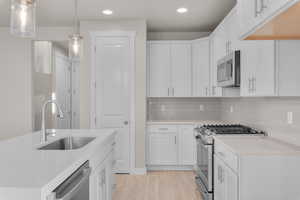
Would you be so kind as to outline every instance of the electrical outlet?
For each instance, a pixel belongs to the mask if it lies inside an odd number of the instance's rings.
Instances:
[[[293,112],[287,112],[287,124],[293,124]]]
[[[199,111],[204,111],[205,107],[204,109],[204,105],[200,105],[199,107]]]
[[[230,113],[233,113],[234,112],[234,108],[232,104],[230,107]]]

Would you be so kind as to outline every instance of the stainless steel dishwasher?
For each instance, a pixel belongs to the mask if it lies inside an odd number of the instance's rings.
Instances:
[[[89,200],[89,178],[91,171],[91,170],[89,166],[89,162],[88,161],[85,163],[80,167],[70,176],[60,185],[57,187],[47,199],[48,200]]]

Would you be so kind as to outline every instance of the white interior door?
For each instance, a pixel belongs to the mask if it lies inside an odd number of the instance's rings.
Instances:
[[[96,62],[95,61],[96,89],[95,101],[96,111],[96,128],[111,128],[119,130],[116,140],[116,173],[129,173],[130,165],[130,127],[129,123],[130,111],[130,76],[130,59],[131,53],[130,39],[127,37],[96,37],[96,52],[95,56]]]
[[[62,119],[57,119],[56,117],[56,123],[58,128],[63,129],[70,129],[71,127],[71,74],[71,65],[69,59],[65,56],[58,53],[55,53],[55,65],[56,79],[55,84],[56,84],[55,88],[56,94],[55,94],[57,102],[58,102],[64,114],[64,118]]]

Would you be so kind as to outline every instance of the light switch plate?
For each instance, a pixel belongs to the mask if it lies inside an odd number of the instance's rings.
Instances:
[[[293,112],[287,112],[287,123],[289,124],[293,124]]]
[[[201,104],[199,107],[199,111],[204,111],[205,107],[204,109],[204,105]]]
[[[231,105],[230,108],[230,113],[233,113],[234,111],[233,105]]]

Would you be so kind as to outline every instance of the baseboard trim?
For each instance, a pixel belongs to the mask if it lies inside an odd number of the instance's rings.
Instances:
[[[145,168],[136,168],[132,169],[130,174],[135,175],[143,175],[147,174],[147,169]]]
[[[148,165],[147,168],[148,171],[167,171],[171,170],[172,171],[192,171],[194,170],[194,166],[192,165],[176,166],[178,165]]]

